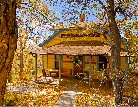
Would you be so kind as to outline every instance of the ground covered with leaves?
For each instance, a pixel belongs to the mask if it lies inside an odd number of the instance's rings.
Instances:
[[[100,86],[102,87],[97,87],[87,88],[83,87],[85,88],[80,87],[79,90],[82,94],[76,96],[76,98],[75,102],[76,106],[80,107],[81,106],[106,106],[111,107],[115,106],[115,103],[113,90],[110,85],[110,87]],[[129,75],[128,81],[128,85],[124,84],[123,91],[123,102],[121,106],[138,106],[138,80],[137,76],[132,76],[130,77]]]
[[[8,106],[53,106],[61,95],[63,91],[64,89],[65,91],[65,87],[57,85],[40,84],[34,83],[35,82],[30,82],[28,83],[20,83],[12,84],[8,84],[7,88],[7,92],[5,96],[5,105]]]
[[[114,101],[113,92],[106,90],[108,91],[97,89],[92,88],[90,89],[85,90],[87,89],[80,89],[80,92],[84,93],[80,95],[79,94],[76,98],[76,101],[75,102],[77,106],[114,106]]]
[[[8,106],[54,106],[64,92],[65,91],[70,91],[75,92],[75,101],[73,101],[77,107],[86,106],[111,106],[111,107],[115,106],[114,97],[112,86],[112,84],[106,87],[105,86],[104,84],[100,85],[102,83],[100,83],[96,81],[93,82],[92,88],[89,88],[88,85],[87,80],[86,83],[80,80],[76,79],[69,79],[69,80],[65,78],[62,82],[63,82],[62,85],[54,85],[43,83],[36,83],[32,81],[25,83],[20,82],[12,83],[7,84],[7,92],[5,96],[5,105]],[[129,77],[128,82],[128,84],[124,84],[123,91],[123,102],[122,106],[130,106],[128,105],[134,106],[138,105],[138,85],[135,85],[138,83],[138,79],[136,76],[132,76],[132,78]],[[79,93],[81,94],[76,94]]]

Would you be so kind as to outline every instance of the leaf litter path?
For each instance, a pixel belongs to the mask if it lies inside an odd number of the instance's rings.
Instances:
[[[20,92],[28,94],[29,93],[30,93],[29,97],[33,95],[35,92],[35,95],[33,96],[39,95],[41,101],[38,102],[42,102],[37,105],[38,106],[48,106],[61,107],[59,106],[68,107],[73,107],[85,105],[86,106],[92,106],[97,105],[93,104],[95,99],[96,103],[98,101],[98,105],[108,106],[110,105],[106,103],[105,99],[107,99],[110,104],[112,104],[113,99],[112,95],[112,91],[108,88],[106,86],[106,90],[104,87],[100,87],[100,89],[96,88],[100,85],[96,82],[95,84],[96,85],[95,87],[93,83],[93,88],[89,89],[88,86],[89,86],[88,83],[80,80],[76,79],[63,78],[63,80],[61,83],[62,86],[58,87],[54,85],[54,88],[52,84],[52,83],[57,84],[58,81],[58,79],[53,79],[57,81],[54,81],[49,84],[48,82],[53,81],[51,80],[43,81],[46,79],[43,77],[39,79],[42,84],[42,85],[37,84],[33,83],[29,84],[17,84],[17,87],[16,84],[11,85],[10,83],[8,89],[7,87],[7,92],[15,92],[20,94]],[[33,103],[29,104],[23,104],[23,103],[19,106],[36,106],[35,100],[34,101]],[[27,101],[29,102],[32,102],[32,99],[27,99],[31,101]],[[53,78],[48,77],[47,79],[51,79]],[[67,86],[66,91],[64,87]],[[45,94],[41,96],[40,94]],[[51,98],[49,99],[48,97],[50,96]],[[43,82],[45,83],[47,84],[43,84]],[[45,97],[45,98],[42,97],[46,96]],[[45,99],[44,101],[42,100]],[[56,87],[56,91],[55,89]],[[109,98],[108,96],[109,94]],[[33,98],[35,99],[37,98]],[[45,105],[44,103],[45,101]],[[40,87],[41,86],[43,87]],[[37,91],[39,92],[36,92]]]
[[[34,79],[33,78],[30,82],[24,83],[14,83],[16,84],[12,83],[14,84],[8,83],[7,82],[8,89],[7,87],[7,92],[11,92],[12,90],[12,92],[21,93],[19,92],[25,93],[29,92],[35,89],[40,89],[39,84],[36,84]],[[41,77],[40,79],[39,77],[39,82],[37,82],[41,84],[42,83],[43,84],[56,85],[58,84],[58,81],[57,80],[52,78],[53,77],[48,77],[44,78],[46,77]]]
[[[64,82],[60,84],[68,85],[67,86],[67,88],[64,92],[63,90],[63,93],[54,106],[55,107],[76,107],[75,102],[76,98],[78,95],[82,95],[84,93],[80,92],[79,93],[79,88],[80,88],[84,87],[84,83],[80,80],[74,79],[68,79],[66,80],[67,81],[63,80]],[[86,86],[85,88],[87,88]],[[88,87],[88,84],[87,85]]]
[[[103,88],[106,86],[100,86],[101,82],[100,84],[99,81],[92,81],[92,86],[93,84],[92,88],[89,88],[89,86],[88,81],[85,81],[81,79],[67,79],[65,83],[65,80],[63,79],[64,82],[63,85],[67,85],[66,91],[63,91],[63,93],[56,103],[55,103],[54,107],[75,107],[86,106],[84,107],[93,106],[99,106],[99,104],[97,105],[93,104],[92,105],[93,101],[97,101],[101,103],[100,105],[102,106],[102,103],[106,103],[104,102],[100,102],[101,98],[106,99],[109,101],[110,100],[110,105],[114,103],[111,100],[112,98],[109,96],[108,97],[105,95],[100,94],[103,93],[106,89],[107,91],[107,89]],[[110,93],[111,88],[108,88],[108,94]],[[100,93],[97,92],[100,90],[102,90],[102,92]],[[91,102],[92,100],[92,104]],[[102,89],[99,89],[100,88]]]
[[[66,89],[58,100],[54,106],[55,107],[74,107],[79,106],[77,107],[82,106],[88,106],[92,105],[87,102],[86,104],[85,102],[87,99],[85,99],[87,95],[88,97],[90,94],[89,92],[88,94],[88,90],[90,93],[89,89],[90,90],[89,86],[88,81],[85,81],[81,79],[69,79],[65,80],[67,79],[64,80],[63,78],[64,83],[63,81],[63,85],[67,85],[67,88]],[[91,88],[91,90],[92,92],[91,95],[93,95],[92,93],[94,93],[96,94],[96,92],[98,97],[98,93],[97,93],[99,89],[98,89],[100,85],[99,81],[93,81],[93,88]],[[99,97],[95,98],[93,96],[91,97],[93,97],[92,100],[99,100]],[[80,99],[79,98],[80,102],[77,101],[79,97],[83,97]],[[82,103],[82,105],[78,105],[78,103]],[[109,92],[110,87],[108,90]],[[66,80],[66,82],[64,81]],[[104,89],[103,91],[105,91]],[[87,98],[89,99],[91,98]],[[102,88],[103,90],[103,87]],[[92,90],[93,89],[95,90]]]

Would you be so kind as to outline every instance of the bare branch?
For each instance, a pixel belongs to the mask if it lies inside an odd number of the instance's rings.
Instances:
[[[48,20],[46,16],[41,12],[37,9],[35,9],[31,3],[30,1],[30,4],[33,9],[34,10],[39,14],[43,16],[44,18]]]
[[[106,8],[101,0],[97,0],[104,10],[107,11],[107,8]]]
[[[123,20],[127,20],[127,17],[131,17],[126,13],[126,10],[125,9],[120,7],[121,6],[117,6],[115,9],[115,13],[116,12],[120,13],[119,12],[126,18]]]

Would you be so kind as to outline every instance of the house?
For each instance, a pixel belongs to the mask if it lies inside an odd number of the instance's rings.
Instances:
[[[101,80],[102,78],[102,70],[107,69],[107,68],[112,69],[111,56],[111,51],[110,49],[112,44],[111,35],[107,30],[98,24],[96,23],[80,22],[75,25],[66,26],[58,27],[52,29],[55,33],[42,43],[39,46],[43,48],[43,50],[38,50],[33,53],[40,54],[43,56],[43,65],[44,69],[58,69],[59,71],[59,79],[63,78],[62,77],[62,74],[64,70],[71,71],[71,74],[68,73],[68,76],[73,75],[73,76],[79,73],[87,73],[92,76],[89,76],[89,84],[92,78],[93,79],[97,79]],[[127,68],[127,62],[128,64],[127,55],[128,55],[126,46],[125,42],[127,41],[123,38],[121,40],[121,50],[120,54],[121,58],[121,70],[125,71]],[[90,27],[92,29],[89,29],[89,25]]]

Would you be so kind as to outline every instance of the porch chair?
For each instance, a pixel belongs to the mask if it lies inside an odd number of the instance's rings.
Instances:
[[[46,75],[47,77],[46,72],[44,68],[42,71],[42,73],[46,80]]]
[[[63,68],[61,71],[61,75],[64,77],[70,77],[71,75],[71,70],[66,68]]]
[[[75,65],[75,77],[78,78],[83,78],[83,71],[82,67],[77,65],[76,67]]]

